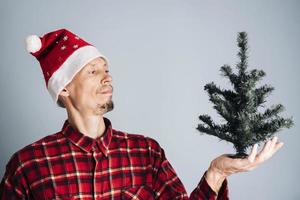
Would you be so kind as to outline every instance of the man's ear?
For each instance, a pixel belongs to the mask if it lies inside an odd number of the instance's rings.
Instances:
[[[63,88],[63,89],[59,94],[59,96],[66,97],[70,95],[68,89],[67,88]]]

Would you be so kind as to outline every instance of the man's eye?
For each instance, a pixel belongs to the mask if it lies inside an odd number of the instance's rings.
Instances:
[[[104,71],[107,73],[109,73],[109,70]]]
[[[95,74],[96,72],[96,70],[92,70],[91,72],[90,70],[90,74]]]

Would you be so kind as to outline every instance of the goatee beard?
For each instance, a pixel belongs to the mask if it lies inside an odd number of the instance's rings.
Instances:
[[[96,110],[99,110],[99,108],[102,115],[113,110],[114,108],[114,104],[112,100],[110,100],[104,104],[100,105],[99,103],[97,106],[98,109]]]

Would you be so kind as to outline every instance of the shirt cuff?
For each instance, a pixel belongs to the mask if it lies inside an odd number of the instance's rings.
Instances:
[[[205,176],[206,172],[205,172],[200,181],[196,189],[192,192],[190,200],[191,199],[195,200],[202,199],[215,200],[217,197],[217,200],[219,199],[226,200],[228,199],[228,186],[227,179],[224,180],[218,194],[210,187],[205,178]]]

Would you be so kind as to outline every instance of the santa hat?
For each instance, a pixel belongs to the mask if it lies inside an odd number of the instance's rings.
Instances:
[[[45,34],[42,38],[35,35],[31,35],[26,38],[26,45],[27,51],[31,53],[39,62],[41,66],[45,80],[47,88],[54,101],[57,102],[59,94],[68,83],[70,83],[74,76],[89,62],[94,59],[98,57],[102,57],[107,61],[106,57],[101,54],[94,46],[88,43],[73,33],[65,29],[61,29]]]

